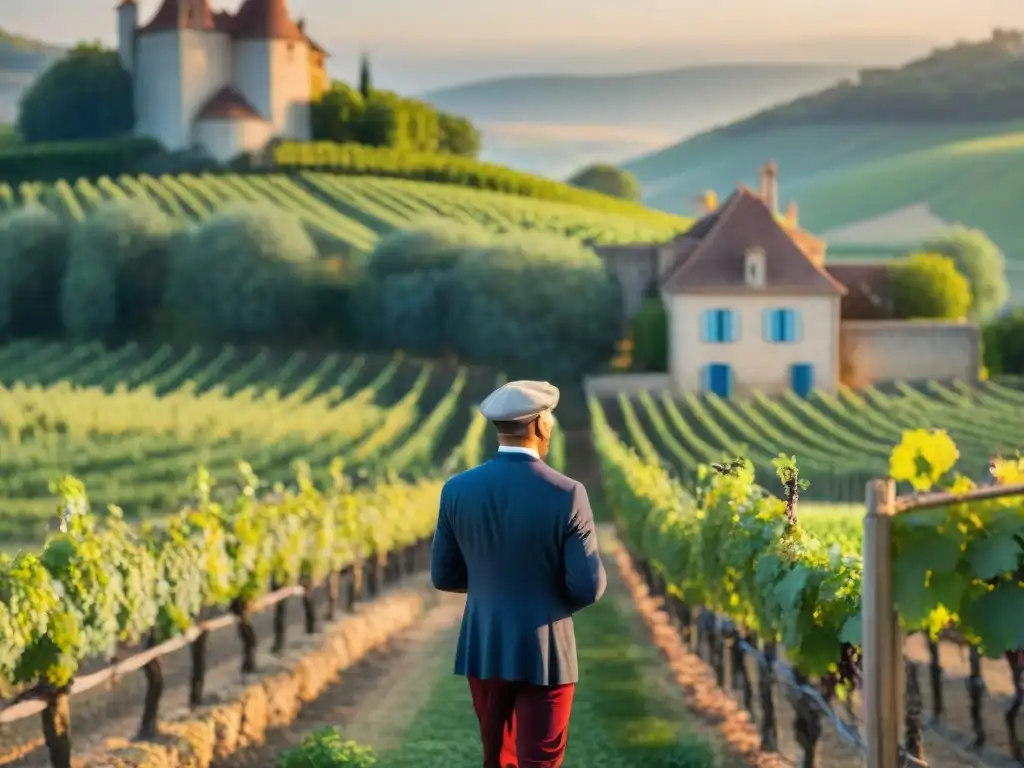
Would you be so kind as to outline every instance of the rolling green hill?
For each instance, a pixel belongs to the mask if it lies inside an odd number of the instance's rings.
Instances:
[[[1024,218],[1018,214],[1014,191],[1024,186],[1024,108],[1017,95],[1024,95],[1024,43],[1016,33],[996,31],[989,40],[940,50],[896,70],[865,70],[857,83],[845,83],[812,96],[805,97],[624,164],[642,183],[647,204],[667,211],[693,213],[695,196],[708,188],[725,195],[739,182],[756,185],[758,169],[770,158],[779,164],[781,202],[797,201],[803,226],[825,236],[837,228],[903,210],[926,210],[939,219],[983,229],[1002,247],[1010,259],[1024,266]]]

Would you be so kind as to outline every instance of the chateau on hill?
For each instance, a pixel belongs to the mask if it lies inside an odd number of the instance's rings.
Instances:
[[[310,102],[319,96],[326,84],[325,52],[308,37],[303,22],[292,20],[284,0],[245,0],[235,14],[212,10],[207,0],[164,0],[150,22],[140,26],[136,0],[123,0],[117,9],[119,55],[133,78],[136,113],[135,135],[157,138],[170,152],[198,148],[218,161],[226,161],[243,152],[260,151],[272,138],[311,139]]]

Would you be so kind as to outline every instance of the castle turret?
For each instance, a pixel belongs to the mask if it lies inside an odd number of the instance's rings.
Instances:
[[[138,9],[136,0],[124,0],[117,6],[118,30],[118,52],[123,66],[129,73],[134,73],[135,69],[136,43],[136,34],[138,26]]]

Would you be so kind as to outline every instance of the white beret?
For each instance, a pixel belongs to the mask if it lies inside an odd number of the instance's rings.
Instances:
[[[558,404],[560,394],[558,388],[547,382],[537,381],[521,380],[506,383],[488,396],[480,405],[481,414],[490,421],[516,421],[523,422],[530,421],[545,411],[554,409]]]

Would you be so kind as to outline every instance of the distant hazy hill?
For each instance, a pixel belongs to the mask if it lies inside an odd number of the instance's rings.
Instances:
[[[670,143],[674,139],[732,121],[761,109],[832,84],[855,73],[855,66],[839,64],[755,64],[702,65],[662,71],[604,75],[543,75],[499,78],[445,88],[426,93],[424,97],[442,109],[467,116],[483,127],[486,158],[554,175],[564,175],[582,163],[595,159],[617,160]]]
[[[61,48],[17,35],[0,29],[0,123],[12,122],[16,118],[18,100],[23,90],[57,57],[64,53]]]
[[[870,240],[873,225],[879,242],[891,238],[903,220],[908,237],[917,225],[913,217],[923,211],[939,219],[984,229],[999,243],[1012,261],[1024,270],[1024,223],[1015,190],[1024,189],[1024,35],[1001,30],[985,41],[945,48],[897,69],[865,71],[855,80],[791,102],[624,163],[642,182],[646,203],[672,212],[693,213],[693,197],[708,188],[726,195],[739,181],[756,186],[759,167],[769,158],[779,162],[780,195],[799,203],[801,223],[821,234],[845,230]],[[1024,302],[1024,271],[1018,283]]]

